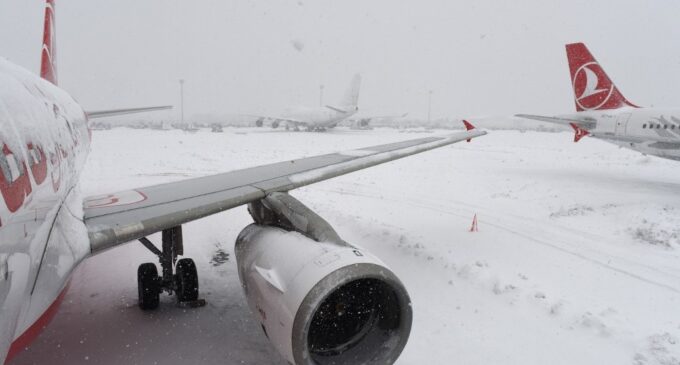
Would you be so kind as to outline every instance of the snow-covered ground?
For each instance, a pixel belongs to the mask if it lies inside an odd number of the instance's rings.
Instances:
[[[496,131],[486,136],[300,189],[292,193],[329,221],[346,241],[365,247],[384,260],[403,280],[413,299],[414,322],[410,340],[398,364],[680,364],[680,225],[680,165],[676,162],[648,157],[588,137],[575,145],[570,133]],[[233,255],[233,243],[238,232],[251,221],[243,206],[184,226],[185,251],[199,266],[201,294],[208,302],[205,308],[185,309],[174,306],[174,298],[165,297],[159,311],[146,313],[137,309],[136,267],[155,258],[136,242],[88,260],[76,271],[65,301],[54,321],[30,348],[15,359],[14,364],[284,364],[249,313],[239,285]],[[252,129],[226,129],[224,133],[118,129],[94,132],[93,148],[83,179],[84,194],[90,195],[242,168],[275,161],[426,136],[386,129],[367,131],[334,130],[328,133],[300,133]],[[479,233],[468,232],[474,213],[479,217]]]

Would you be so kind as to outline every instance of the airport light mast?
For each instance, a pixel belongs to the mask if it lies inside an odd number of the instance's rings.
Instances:
[[[180,124],[183,125],[184,123],[184,98],[183,91],[184,79],[179,79],[180,89],[180,109],[181,115]]]
[[[433,90],[429,90],[428,95],[428,125],[431,121],[431,102]]]
[[[320,85],[320,89],[319,102],[320,106],[323,106],[323,95],[324,85],[322,84]]]

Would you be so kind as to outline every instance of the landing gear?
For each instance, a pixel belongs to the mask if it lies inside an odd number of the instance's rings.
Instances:
[[[196,307],[205,305],[205,301],[198,298],[199,291],[197,270],[194,261],[188,258],[177,260],[177,255],[183,255],[183,246],[181,225],[162,231],[162,251],[146,238],[139,239],[140,242],[159,258],[162,273],[159,277],[156,265],[152,263],[145,263],[139,266],[138,273],[138,285],[139,305],[144,311],[158,308],[160,292],[164,291],[171,295],[176,293],[178,305]]]
[[[156,266],[152,263],[144,263],[139,266],[137,275],[138,277],[138,287],[139,305],[142,310],[152,310],[157,308],[159,304],[160,284]]]
[[[175,288],[177,295],[178,302],[190,302],[198,300],[198,277],[196,267],[194,261],[191,259],[186,258],[178,261],[176,267],[176,272],[175,277],[176,283]]]

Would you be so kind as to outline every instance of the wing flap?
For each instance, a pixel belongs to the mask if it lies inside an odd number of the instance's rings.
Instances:
[[[261,199],[271,192],[283,192],[366,168],[486,134],[476,129],[447,136],[423,138],[277,163],[204,177],[163,184],[85,199],[84,218],[90,236],[91,250],[93,254],[132,240],[213,214]]]

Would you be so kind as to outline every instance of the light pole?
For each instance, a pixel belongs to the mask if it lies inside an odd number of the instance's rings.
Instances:
[[[433,90],[429,90],[428,95],[428,123],[432,122],[431,121],[431,102]]]
[[[180,104],[181,118],[180,122],[183,126],[184,122],[184,100],[183,91],[184,79],[180,79],[179,81],[180,85],[180,99],[181,97]]]
[[[319,100],[320,106],[323,106],[323,94],[324,86],[322,83],[320,86],[320,91]]]

